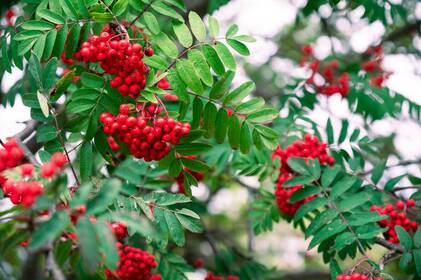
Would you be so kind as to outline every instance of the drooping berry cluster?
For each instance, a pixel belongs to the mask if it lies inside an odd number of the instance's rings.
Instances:
[[[207,274],[205,279],[203,280],[224,280],[224,278],[223,276],[217,276],[212,273],[213,272],[208,272],[208,274]],[[227,280],[239,280],[239,278],[237,276],[229,275],[225,278]]]
[[[105,270],[105,273],[108,279],[135,280],[161,280],[161,275],[157,274],[153,275],[152,270],[157,267],[157,264],[154,257],[147,252],[140,249],[129,246],[125,246],[120,243],[117,243],[118,250],[120,258],[118,265],[118,269],[115,271]]]
[[[346,72],[341,72],[339,68],[339,63],[336,59],[329,62],[323,64],[313,56],[313,51],[312,47],[307,45],[302,48],[303,57],[301,61],[301,65],[307,67],[311,72],[310,77],[306,80],[306,84],[313,86],[318,93],[330,96],[335,94],[339,94],[343,96],[347,96],[349,92],[349,74]],[[316,79],[316,75],[319,79]]]
[[[104,113],[100,115],[100,120],[104,126],[103,129],[106,134],[111,135],[108,139],[111,149],[117,151],[120,147],[113,137],[114,135],[121,142],[126,144],[131,154],[137,158],[142,158],[146,161],[159,160],[166,156],[169,152],[172,145],[178,144],[181,138],[190,134],[190,124],[177,121],[167,116],[159,116],[160,111],[160,107],[154,104],[140,104],[136,110],[131,110],[129,105],[124,104],[120,106],[120,112],[116,117],[109,113]]]
[[[117,240],[123,240],[128,234],[127,226],[125,223],[121,222],[114,222],[110,224],[110,226]]]
[[[383,277],[378,276],[376,277],[370,277],[366,275],[358,273],[354,273],[350,274],[342,274],[337,276],[336,279],[337,280],[383,280]]]
[[[367,50],[366,54],[370,56],[369,60],[362,63],[361,68],[366,72],[370,74],[370,85],[380,88],[383,87],[385,82],[389,77],[393,73],[385,72],[382,66],[383,56],[384,58],[383,47],[380,45],[375,47],[371,47]]]
[[[117,89],[123,96],[130,96],[135,99],[144,88],[146,83],[147,74],[149,70],[142,60],[144,56],[143,48],[140,44],[131,42],[121,34],[114,34],[107,26],[99,36],[94,35],[81,45],[81,49],[75,54],[75,58],[80,61],[96,63],[98,62],[105,73],[112,75],[113,77],[110,81],[110,86]],[[144,54],[154,55],[150,51]]]
[[[176,178],[176,181],[178,189],[178,193],[186,194],[185,193],[184,182],[184,178],[185,176],[182,171]],[[197,181],[202,181],[204,177],[204,174],[200,172],[196,172],[189,169],[185,167],[183,167],[184,172],[190,173]],[[192,156],[183,156],[183,157],[192,159],[196,159],[198,157],[194,155],[190,155]]]
[[[4,183],[2,187],[4,194],[8,196],[13,204],[21,204],[25,207],[31,207],[35,201],[37,196],[43,194],[44,188],[41,182],[34,180],[33,176],[35,167],[31,164],[27,163],[20,166],[20,172],[21,180],[17,181],[13,179],[7,179]],[[55,153],[52,158],[50,162],[42,166],[41,165],[40,176],[44,178],[50,178],[56,175],[57,172],[63,168],[67,161],[64,155],[60,153]]]
[[[392,243],[399,243],[399,239],[395,230],[395,226],[402,226],[406,231],[411,232],[415,232],[418,227],[418,223],[408,218],[406,212],[405,213],[406,208],[410,208],[415,206],[415,200],[409,199],[406,203],[400,200],[394,204],[388,204],[384,207],[373,205],[370,210],[377,212],[381,215],[385,215],[389,216],[389,219],[382,220],[377,223],[382,227],[388,228],[388,231],[384,233],[385,238]]]
[[[284,150],[279,147],[272,153],[272,158],[279,157],[281,161],[280,173],[277,182],[276,190],[275,192],[277,205],[281,212],[288,216],[293,216],[299,207],[303,204],[314,198],[314,196],[311,196],[299,201],[292,203],[289,202],[290,197],[299,189],[304,186],[300,185],[285,188],[283,186],[285,182],[295,176],[294,172],[288,167],[288,159],[292,157],[298,157],[314,159],[318,159],[321,165],[331,165],[334,163],[334,159],[327,154],[327,144],[321,143],[317,137],[310,135],[305,135],[304,141],[297,141],[290,145]]]
[[[20,148],[17,143],[14,139],[8,139],[8,141],[3,145],[3,149],[2,150],[0,145],[0,172],[4,171],[4,170],[16,167],[23,159],[24,157],[24,153]]]

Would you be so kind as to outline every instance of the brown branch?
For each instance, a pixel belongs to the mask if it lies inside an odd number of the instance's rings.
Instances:
[[[404,253],[405,251],[405,250],[402,246],[395,244],[391,243],[384,239],[379,237],[376,237],[374,240],[376,244],[377,244],[386,248],[390,250],[393,250],[400,253]]]
[[[397,167],[406,166],[414,164],[421,164],[421,159],[416,159],[418,160],[408,160],[402,161],[392,165],[386,166],[385,169],[386,170]],[[361,175],[365,176],[371,174],[374,169],[375,168],[371,168],[371,169],[364,172]]]
[[[395,41],[401,37],[410,35],[415,32],[419,32],[421,27],[421,20],[417,20],[417,21],[410,23],[399,28],[388,34],[382,41],[382,43],[388,41]]]

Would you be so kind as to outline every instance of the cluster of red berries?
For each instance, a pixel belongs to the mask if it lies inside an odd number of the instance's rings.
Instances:
[[[183,172],[179,172],[181,173],[176,177],[176,181],[178,189],[178,193],[186,194],[185,193],[184,182],[184,176]],[[185,167],[183,167],[184,172],[190,173],[197,181],[202,181],[204,177],[204,174],[200,172],[196,172],[189,169]],[[198,157],[194,155],[190,155],[192,156],[183,156],[183,157],[192,159],[196,159]]]
[[[279,147],[272,153],[272,158],[279,157],[281,161],[280,173],[277,182],[276,190],[275,192],[277,205],[281,212],[288,216],[293,216],[299,207],[316,196],[310,196],[302,200],[292,203],[289,202],[290,197],[299,189],[300,189],[304,186],[300,185],[284,188],[284,183],[288,180],[295,176],[294,172],[288,167],[288,159],[292,157],[297,157],[314,159],[318,159],[321,165],[332,165],[335,159],[327,154],[327,143],[321,143],[317,137],[306,134],[303,141],[297,141],[290,145],[284,150]]]
[[[374,205],[370,209],[370,211],[374,211],[379,213],[381,215],[387,215],[390,219],[381,220],[378,223],[381,227],[388,228],[388,231],[384,233],[385,237],[389,242],[394,243],[400,243],[395,230],[395,226],[401,226],[407,231],[411,231],[415,232],[418,227],[418,223],[408,218],[404,208],[410,208],[415,206],[415,200],[409,199],[406,203],[400,200],[395,203],[395,205],[391,204],[387,204],[386,206],[382,207]]]
[[[351,274],[342,274],[337,276],[336,279],[337,280],[371,280],[369,279],[376,280],[383,280],[383,277],[370,277],[366,275],[358,273],[353,273]]]
[[[371,74],[370,85],[380,88],[383,87],[385,81],[388,79],[391,74],[390,72],[385,72],[382,67],[382,63],[384,55],[383,51],[383,47],[381,46],[371,47],[367,50],[366,54],[370,56],[369,60],[362,63],[361,68],[366,72]]]
[[[121,142],[126,144],[131,154],[137,158],[142,158],[146,161],[159,160],[166,156],[171,149],[171,145],[177,145],[182,137],[187,136],[190,132],[190,124],[177,121],[167,116],[160,117],[159,114],[161,110],[156,104],[139,104],[135,110],[131,110],[129,104],[122,104],[120,107],[120,113],[115,117],[111,113],[107,112],[100,115],[100,121],[102,121],[104,133],[116,136]],[[120,147],[111,135],[108,139],[111,149],[117,151]],[[131,111],[136,111],[131,116]]]
[[[118,265],[118,269],[114,272],[107,269],[106,268],[105,273],[108,279],[135,280],[161,280],[161,275],[158,274],[152,275],[152,270],[157,267],[157,264],[154,257],[147,252],[140,249],[129,246],[125,246],[120,243],[117,243],[117,246],[120,258]]]
[[[33,180],[34,171],[35,167],[31,164],[27,163],[20,166],[20,174],[23,180],[17,181],[10,179],[5,181],[2,187],[4,194],[8,196],[13,204],[21,204],[25,207],[31,207],[39,195],[43,194],[44,188],[41,182]],[[47,163],[41,167],[40,175],[44,178],[50,178],[56,175],[56,172],[62,169],[67,162],[65,156],[61,153],[55,153],[52,158],[51,162]]]
[[[24,157],[24,153],[20,148],[17,143],[16,140],[12,139],[8,139],[8,141],[3,145],[3,149],[0,149],[0,172],[4,171],[4,170],[16,167],[23,159]]]
[[[213,272],[208,272],[208,274],[207,274],[205,279],[203,280],[224,280],[224,278],[223,276],[217,276],[212,273]],[[227,280],[239,280],[239,278],[237,276],[229,275],[225,278]]]
[[[341,73],[339,70],[339,63],[337,60],[333,60],[322,65],[320,61],[314,58],[313,54],[313,50],[311,46],[307,45],[302,48],[303,57],[301,61],[301,66],[306,66],[310,69],[311,73],[310,77],[306,80],[306,84],[314,86],[314,87],[318,93],[330,96],[338,93],[343,96],[347,96],[349,92],[349,74],[346,72]],[[319,82],[315,79],[316,75],[321,77],[323,81]]]
[[[127,226],[125,223],[121,222],[114,222],[110,224],[110,226],[117,240],[123,240],[128,234]]]
[[[113,33],[110,27],[105,27],[100,36],[93,35],[86,42],[82,43],[81,48],[75,55],[75,58],[80,61],[98,63],[107,74],[114,75],[110,82],[110,86],[117,89],[123,96],[130,96],[135,99],[144,88],[149,70],[146,64],[142,60],[145,55],[149,56],[153,55],[153,50],[149,48],[144,49],[139,43],[132,43],[121,34],[117,34]]]
[[[13,26],[15,21],[16,15],[16,14],[12,9],[8,9],[10,10],[7,10],[6,15],[5,13],[6,21],[7,25],[9,26]]]

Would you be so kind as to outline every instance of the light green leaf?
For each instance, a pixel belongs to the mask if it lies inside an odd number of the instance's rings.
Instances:
[[[177,38],[183,47],[188,48],[193,45],[193,38],[189,29],[186,24],[182,23],[183,22],[174,21],[172,25],[173,27],[174,33],[176,34]]]
[[[188,16],[191,29],[195,37],[196,37],[199,42],[204,42],[206,39],[206,29],[205,25],[200,17],[196,12],[192,11],[191,11]]]

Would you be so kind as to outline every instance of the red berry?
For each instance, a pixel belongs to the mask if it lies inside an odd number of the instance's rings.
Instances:
[[[26,164],[21,165],[21,175],[25,177],[32,177],[34,170],[34,166],[31,164],[28,163]]]
[[[411,199],[407,200],[406,204],[408,208],[414,207],[415,205],[415,200]]]
[[[397,204],[395,204],[398,209],[403,210],[405,207],[405,203],[401,200],[400,200],[395,203]]]
[[[52,163],[46,163],[45,165],[41,166],[41,170],[40,175],[44,178],[50,178],[54,176],[56,171],[56,168],[54,164]]]
[[[51,162],[56,167],[60,169],[64,167],[66,165],[67,161],[67,157],[62,153],[58,152],[59,153],[54,153],[52,157]]]
[[[145,55],[149,57],[154,55],[154,50],[152,48],[148,47],[144,49],[144,51]]]

